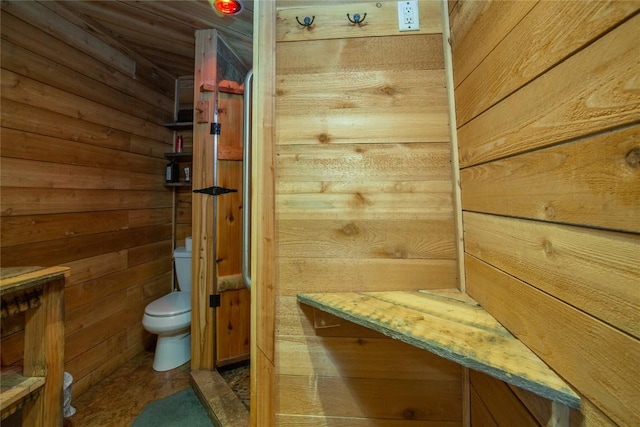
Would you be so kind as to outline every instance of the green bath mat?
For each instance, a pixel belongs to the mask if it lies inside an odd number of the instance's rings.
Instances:
[[[193,389],[191,387],[162,399],[149,403],[143,411],[133,422],[132,427],[215,427],[208,415],[205,409],[200,402]]]

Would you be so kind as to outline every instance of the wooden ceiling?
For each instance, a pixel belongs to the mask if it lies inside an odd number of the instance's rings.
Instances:
[[[235,16],[220,16],[211,6],[207,0],[156,1],[148,0],[120,0],[92,1],[82,0],[57,2],[58,4],[79,19],[98,36],[115,44],[119,44],[130,52],[144,59],[169,75],[175,77],[193,74],[195,43],[195,31],[199,29],[215,29],[246,65],[251,68],[252,60],[253,0],[241,0],[245,10]]]

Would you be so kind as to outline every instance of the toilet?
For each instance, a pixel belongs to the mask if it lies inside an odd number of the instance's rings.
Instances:
[[[172,292],[150,303],[146,307],[142,322],[143,326],[147,331],[158,335],[153,365],[155,371],[166,371],[177,367],[189,361],[191,357],[191,251],[191,238],[187,237],[185,247],[179,247],[174,250],[174,263],[179,287],[179,291]]]

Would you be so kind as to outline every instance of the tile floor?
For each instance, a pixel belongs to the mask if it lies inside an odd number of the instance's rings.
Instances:
[[[78,397],[72,395],[72,406],[76,409],[76,413],[71,417],[65,420],[64,427],[121,427],[130,426],[133,421],[142,411],[147,404],[155,400],[163,398],[182,390],[190,386],[190,364],[188,363],[178,368],[164,372],[157,372],[152,369],[153,353],[146,351],[141,353],[114,372],[102,381]],[[249,409],[249,364],[240,364],[233,367],[224,369],[220,373],[241,401]]]

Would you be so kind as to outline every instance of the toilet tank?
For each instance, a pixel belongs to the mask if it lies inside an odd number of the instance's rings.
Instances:
[[[192,252],[184,247],[179,247],[174,250],[174,261],[176,273],[180,290],[183,291],[190,292],[191,290],[192,275],[191,264]]]

